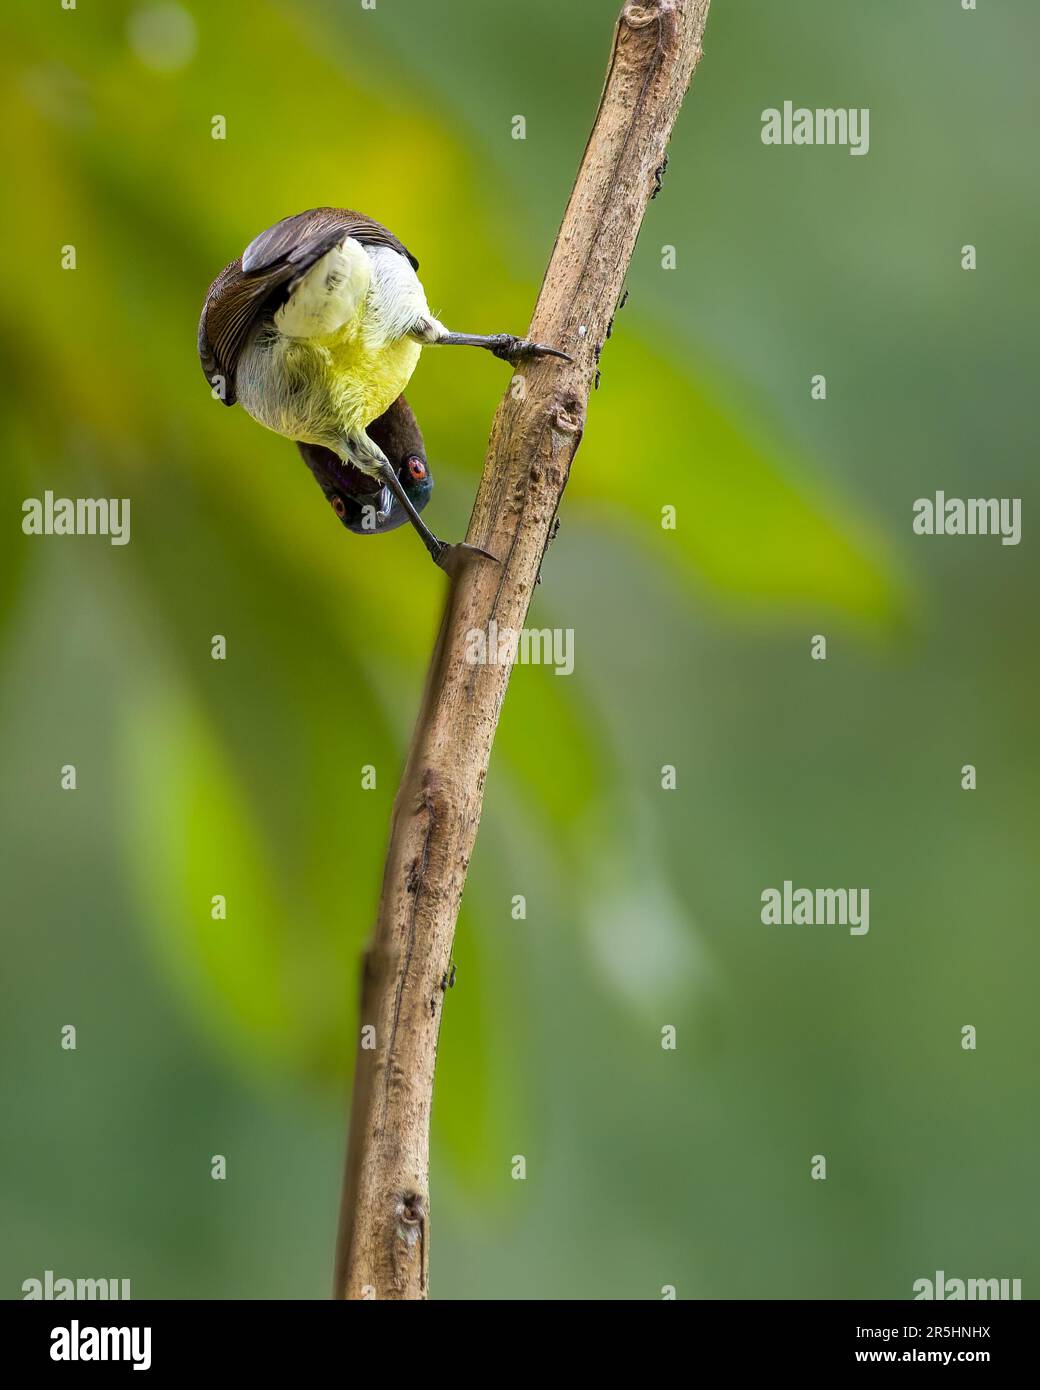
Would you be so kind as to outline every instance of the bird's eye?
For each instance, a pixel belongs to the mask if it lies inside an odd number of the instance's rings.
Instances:
[[[333,510],[339,518],[344,518],[346,511],[345,501],[339,495],[335,495],[330,499]]]
[[[422,459],[416,456],[410,456],[407,461],[408,472],[412,479],[416,481],[421,481],[427,477],[427,470],[426,465]]]

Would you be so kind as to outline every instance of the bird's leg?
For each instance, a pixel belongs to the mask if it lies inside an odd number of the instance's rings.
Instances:
[[[380,448],[363,432],[344,438],[343,445],[350,462],[370,475],[375,476],[389,489],[402,507],[436,564],[451,574],[465,554],[477,554],[497,562],[496,558],[486,551],[466,543],[449,544],[438,539],[425,524],[401,483],[393,467]]]
[[[440,556],[445,544],[437,539],[425,524],[407,494],[385,454],[364,431],[343,439],[344,449],[349,461],[366,474],[377,478],[388,487],[404,510],[435,561],[440,563]]]
[[[506,334],[480,335],[451,332],[442,324],[435,320],[423,320],[412,332],[411,336],[417,341],[425,345],[456,345],[480,347],[490,351],[493,355],[514,365],[524,358],[550,356],[569,361],[573,360],[569,355],[550,346]]]

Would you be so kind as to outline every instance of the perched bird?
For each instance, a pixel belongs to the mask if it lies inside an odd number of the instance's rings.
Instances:
[[[205,377],[227,406],[238,401],[259,424],[294,440],[342,522],[351,530],[381,532],[410,520],[437,564],[449,569],[461,550],[477,550],[438,541],[419,516],[433,486],[416,421],[402,395],[426,344],[482,346],[508,362],[545,355],[571,359],[552,347],[503,334],[485,336],[451,332],[431,314],[417,272],[418,262],[389,230],[364,215],[343,209],[318,208],[285,218],[258,236],[209,286],[199,323],[198,348]]]

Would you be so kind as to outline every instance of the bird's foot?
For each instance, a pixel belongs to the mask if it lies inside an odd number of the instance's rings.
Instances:
[[[531,341],[506,334],[496,334],[489,339],[489,349],[493,355],[514,365],[525,358],[532,357],[552,356],[569,362],[573,360],[569,355],[548,345]]]
[[[435,540],[436,549],[430,547],[430,552],[435,564],[451,576],[455,575],[467,561],[475,557],[485,558],[497,564],[500,563],[496,557],[487,551],[464,542],[451,544]]]

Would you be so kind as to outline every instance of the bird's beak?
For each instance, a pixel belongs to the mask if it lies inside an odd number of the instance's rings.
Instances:
[[[389,487],[384,485],[378,493],[371,496],[369,502],[376,510],[374,527],[365,529],[363,534],[382,534],[396,529],[410,521],[407,513]]]

